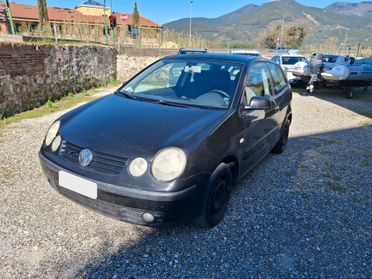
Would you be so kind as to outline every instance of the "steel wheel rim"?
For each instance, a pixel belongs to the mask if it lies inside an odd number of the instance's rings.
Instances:
[[[211,215],[216,215],[223,210],[225,206],[227,201],[228,185],[225,179],[221,179],[215,184],[215,189],[212,196],[210,209]]]

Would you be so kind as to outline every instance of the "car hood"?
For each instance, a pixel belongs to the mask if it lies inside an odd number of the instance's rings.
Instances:
[[[161,149],[168,146],[176,146],[182,148],[199,145],[223,120],[229,114],[227,110],[176,107],[130,99],[116,95],[111,95],[81,107],[67,114],[61,118],[61,125],[60,132],[62,139],[81,147],[108,154],[126,157],[141,156],[152,156]]]

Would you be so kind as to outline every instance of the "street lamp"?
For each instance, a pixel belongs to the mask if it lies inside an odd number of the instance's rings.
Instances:
[[[189,24],[190,22],[189,29],[189,45],[191,48],[192,44],[192,5],[194,1],[192,0],[190,0],[190,20]]]

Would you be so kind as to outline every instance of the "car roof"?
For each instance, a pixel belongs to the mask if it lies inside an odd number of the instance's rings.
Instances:
[[[259,51],[255,50],[238,49],[237,49],[234,49],[230,51],[233,53],[241,53],[239,52],[244,53],[248,53],[261,54]]]
[[[305,57],[306,59],[306,57],[302,55],[288,54],[282,54],[279,56],[286,57]]]
[[[176,55],[165,57],[164,59],[191,60],[215,60],[232,62],[245,63],[249,64],[252,62],[257,60],[268,61],[270,61],[266,59],[249,56],[244,56],[228,54],[186,54],[184,55]]]
[[[208,49],[202,48],[181,48],[178,50],[183,51],[205,51]]]

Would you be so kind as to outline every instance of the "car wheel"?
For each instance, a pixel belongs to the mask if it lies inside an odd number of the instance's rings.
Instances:
[[[289,134],[290,121],[288,119],[286,122],[280,138],[276,145],[274,147],[271,152],[275,154],[278,154],[283,153],[287,145]]]
[[[208,184],[207,189],[206,196],[203,202],[200,215],[196,220],[197,225],[201,227],[212,227],[218,224],[223,218],[227,210],[228,202],[230,198],[232,187],[233,182],[232,173],[228,164],[222,163],[216,169],[211,176]]]

